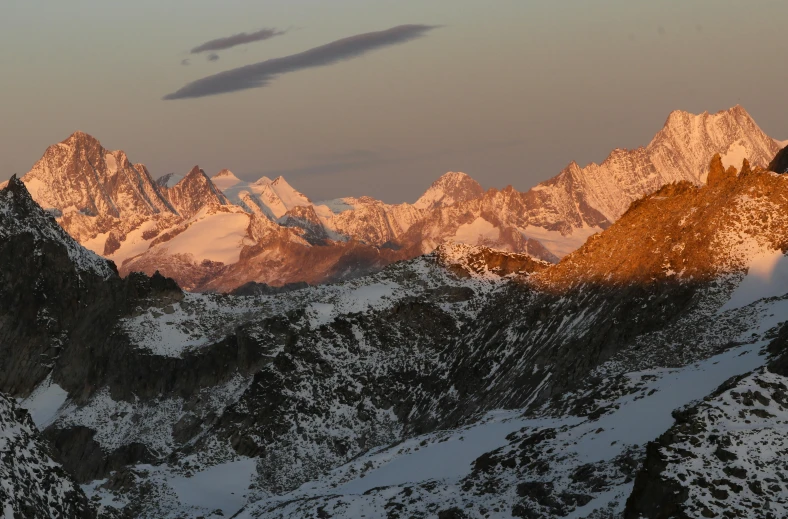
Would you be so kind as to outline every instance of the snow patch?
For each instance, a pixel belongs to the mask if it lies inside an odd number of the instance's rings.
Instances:
[[[481,245],[489,241],[495,241],[499,239],[500,235],[500,230],[494,224],[481,217],[477,217],[473,222],[459,226],[453,238],[454,242],[472,245]]]
[[[193,223],[183,232],[164,244],[170,254],[177,254],[192,255],[195,261],[209,260],[226,264],[232,264],[238,262],[250,219],[247,213],[219,213],[205,215]]]
[[[746,306],[761,299],[779,296],[788,293],[788,258],[779,250],[763,251],[757,254],[752,258],[746,275],[734,291],[730,298],[720,310],[720,312]]]
[[[68,394],[64,389],[51,380],[50,374],[29,396],[20,403],[20,406],[28,410],[35,424],[41,431],[56,419],[59,410],[67,400]]]
[[[117,168],[117,163],[115,157],[111,154],[106,154],[105,157],[105,161],[108,168],[111,173],[113,174],[117,173],[118,167]]]
[[[245,458],[240,460],[213,466],[190,477],[178,475],[170,478],[167,482],[175,491],[182,504],[212,510],[221,509],[224,514],[233,514],[242,508],[246,503],[246,496],[251,481],[256,473],[256,459]]]
[[[592,227],[584,224],[583,227],[572,229],[572,233],[565,236],[558,231],[553,231],[545,229],[541,227],[529,226],[520,230],[524,237],[538,241],[546,248],[557,257],[561,258],[580,248],[592,235],[603,231],[602,228],[594,226]]]
[[[730,146],[726,152],[722,157],[722,162],[725,169],[729,168],[731,166],[735,167],[738,171],[741,168],[743,160],[748,157],[747,154],[747,150],[741,142],[737,142],[730,145]]]

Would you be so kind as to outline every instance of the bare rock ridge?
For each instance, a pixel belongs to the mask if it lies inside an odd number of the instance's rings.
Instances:
[[[699,186],[706,181],[708,161],[717,153],[724,168],[739,167],[745,157],[754,166],[766,167],[778,151],[777,142],[765,135],[740,105],[716,114],[673,112],[649,145],[633,150],[614,150],[604,162],[582,168],[573,162],[558,175],[523,193],[512,188],[483,190],[477,182],[464,173],[451,172],[439,177],[415,203],[389,204],[367,197],[313,202],[281,177],[245,182],[226,169],[209,178],[197,165],[183,177],[171,173],[155,181],[144,166],[131,163],[123,152],[105,150],[95,138],[81,132],[50,148],[23,179],[36,201],[55,214],[62,226],[84,246],[116,262],[122,275],[138,270],[151,274],[158,270],[190,290],[228,291],[249,282],[279,285],[295,282],[319,283],[352,277],[396,261],[428,253],[445,242],[484,246],[554,262],[581,246],[588,237],[603,230],[623,214],[631,202],[672,182],[686,181]]]

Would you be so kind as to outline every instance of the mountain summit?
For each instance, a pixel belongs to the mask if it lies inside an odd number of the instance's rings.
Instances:
[[[430,187],[417,201],[414,205],[417,209],[428,210],[443,206],[449,206],[459,202],[464,202],[477,198],[483,194],[483,190],[480,184],[465,173],[459,172],[448,172],[435,181]]]

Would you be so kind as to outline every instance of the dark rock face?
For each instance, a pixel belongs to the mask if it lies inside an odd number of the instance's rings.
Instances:
[[[296,206],[290,210],[277,221],[282,226],[301,230],[301,235],[307,242],[313,245],[327,245],[329,237],[322,223],[318,217],[313,206]]]
[[[106,452],[93,438],[96,432],[88,428],[79,426],[60,429],[52,429],[45,431],[44,436],[58,456],[59,461],[68,468],[78,482],[87,482],[104,478],[112,472],[127,466],[139,463],[152,463],[157,461],[157,456],[144,445],[132,442],[112,452]]]
[[[788,146],[779,151],[767,168],[770,172],[771,171],[782,174],[788,173]]]

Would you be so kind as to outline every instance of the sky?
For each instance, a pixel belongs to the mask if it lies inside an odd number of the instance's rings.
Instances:
[[[186,174],[196,163],[210,175],[225,167],[247,180],[281,175],[313,200],[368,195],[390,202],[413,201],[445,171],[465,171],[487,188],[511,185],[522,191],[556,174],[570,162],[601,162],[612,149],[646,146],[673,109],[715,112],[741,103],[771,137],[788,140],[788,114],[785,107],[788,2],[717,0],[634,2],[630,0],[564,0],[560,2],[519,0],[166,0],[109,1],[103,0],[3,0],[0,4],[0,180],[27,172],[48,147],[79,129],[96,137],[107,149],[123,149],[132,161],[144,163],[155,177],[172,172]]]

